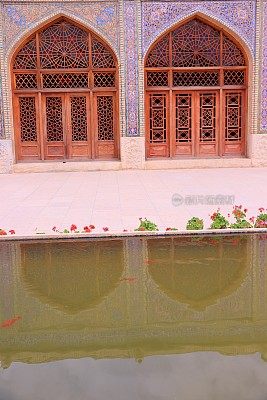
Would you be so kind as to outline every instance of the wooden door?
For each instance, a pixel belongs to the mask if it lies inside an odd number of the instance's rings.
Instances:
[[[171,137],[174,143],[172,147],[174,149],[173,156],[215,156],[219,154],[219,95],[219,91],[176,91],[173,93],[172,116],[172,133]]]
[[[41,159],[41,153],[40,138],[39,129],[40,125],[39,116],[39,111],[38,94],[25,94],[14,96],[14,119],[15,131],[18,132],[16,136],[16,155],[18,160],[36,160]]]
[[[233,155],[231,156],[245,155],[245,123],[246,115],[245,115],[247,108],[245,92],[244,90],[224,90],[223,93],[223,120],[222,127],[223,125],[222,140],[222,155]]]
[[[44,159],[48,160],[59,159],[65,159],[67,155],[67,151],[66,147],[67,137],[66,110],[66,101],[65,94],[45,94],[42,99],[43,117],[43,132],[44,154]]]
[[[67,122],[66,143],[67,147],[66,152],[67,158],[78,159],[84,159],[92,158],[92,140],[90,114],[90,109],[89,94],[85,93],[79,93],[73,94],[66,94],[66,101],[67,107],[66,114]]]
[[[170,113],[169,96],[169,91],[159,91],[155,92],[147,92],[146,99],[146,109],[150,111],[146,115],[146,153],[147,157],[170,157],[170,133],[169,135],[170,128],[170,124],[169,117]]]
[[[116,94],[113,92],[99,92],[94,94],[93,121],[93,133],[92,137],[94,150],[94,158],[100,158],[105,159],[116,158],[118,154],[117,131],[118,127],[117,126],[115,117],[118,112],[118,109],[116,99]]]
[[[194,107],[195,117],[195,156],[214,156],[219,155],[220,121],[219,116],[220,112],[219,99],[219,91],[203,91],[199,92],[195,92],[195,103]]]

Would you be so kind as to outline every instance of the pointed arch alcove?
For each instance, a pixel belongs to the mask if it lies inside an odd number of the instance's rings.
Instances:
[[[193,16],[162,35],[150,48],[145,58],[145,105],[146,127],[146,154],[148,158],[165,157],[201,157],[246,156],[247,107],[248,71],[249,62],[245,51],[237,41],[221,28],[199,16]]]
[[[94,33],[66,17],[61,16],[35,32],[18,48],[12,59],[12,80],[16,157],[18,161],[81,159],[111,159],[118,158],[119,132],[118,105],[118,64],[116,56],[108,44]]]

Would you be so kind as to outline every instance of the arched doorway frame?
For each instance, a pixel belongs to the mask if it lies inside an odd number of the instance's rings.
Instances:
[[[148,56],[151,50],[165,35],[178,28],[190,21],[196,18],[216,29],[222,31],[241,49],[246,60],[247,72],[247,113],[245,121],[245,131],[244,133],[246,145],[246,156],[249,157],[251,152],[250,145],[249,134],[257,133],[257,116],[256,88],[257,78],[254,73],[255,69],[255,59],[251,49],[244,39],[226,23],[213,15],[210,15],[199,11],[195,11],[182,16],[176,21],[157,34],[153,39],[145,50],[143,55],[142,60],[139,64],[140,71],[139,80],[140,116],[140,134],[144,139],[144,145],[146,148],[146,121],[145,98],[146,89],[145,86],[145,64]]]
[[[118,158],[120,158],[120,139],[124,126],[124,103],[125,97],[122,85],[124,78],[123,69],[123,65],[120,61],[119,47],[116,48],[104,32],[96,27],[91,25],[90,21],[64,10],[64,12],[50,13],[38,20],[28,28],[23,31],[11,45],[6,54],[5,58],[1,64],[2,77],[3,87],[7,89],[3,91],[4,101],[4,110],[5,125],[7,129],[7,139],[12,139],[12,151],[14,163],[17,163],[16,154],[16,145],[15,147],[16,138],[14,124],[13,97],[12,92],[12,83],[13,73],[12,62],[16,54],[33,34],[54,23],[59,19],[64,18],[75,25],[89,32],[98,38],[107,45],[114,55],[116,63],[118,87],[118,99],[117,101],[119,114],[118,121],[118,132],[117,136],[118,146]]]

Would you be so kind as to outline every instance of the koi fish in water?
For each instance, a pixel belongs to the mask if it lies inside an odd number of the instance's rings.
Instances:
[[[22,318],[19,316],[17,316],[13,318],[2,322],[0,325],[0,328],[6,328],[10,327],[19,320]]]

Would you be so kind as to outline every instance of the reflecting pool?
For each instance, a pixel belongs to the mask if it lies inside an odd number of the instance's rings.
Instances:
[[[64,241],[0,242],[0,392],[0,400],[74,400],[86,399],[147,400],[171,399],[176,400],[267,400],[267,235],[252,235],[162,237]]]

